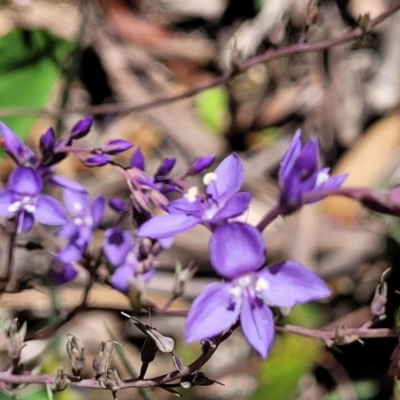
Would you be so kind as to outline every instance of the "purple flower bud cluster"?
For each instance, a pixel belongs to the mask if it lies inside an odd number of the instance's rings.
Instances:
[[[216,159],[213,155],[198,158],[189,164],[185,172],[173,174],[176,158],[165,158],[153,174],[146,171],[146,161],[139,147],[135,149],[127,166],[118,164],[112,157],[133,147],[132,143],[118,139],[109,140],[94,149],[76,146],[75,142],[88,134],[94,119],[87,117],[78,122],[65,138],[57,139],[52,127],[40,137],[38,156],[4,124],[0,124],[4,149],[17,165],[9,177],[7,187],[0,191],[0,216],[7,218],[14,223],[16,233],[28,234],[36,223],[57,227],[54,237],[60,247],[53,250],[49,268],[49,275],[54,284],[63,284],[75,278],[78,273],[77,265],[86,268],[92,279],[104,280],[104,271],[108,271],[108,283],[121,292],[128,293],[132,284],[149,282],[157,269],[156,257],[159,252],[170,247],[176,235],[201,225],[210,231],[209,254],[212,267],[223,280],[206,287],[194,301],[187,318],[185,336],[188,342],[203,341],[223,334],[239,323],[250,345],[262,356],[266,357],[273,341],[275,328],[273,307],[289,307],[329,296],[331,291],[318,276],[296,261],[284,261],[270,265],[266,264],[267,248],[261,231],[278,215],[286,216],[299,210],[305,204],[315,202],[333,193],[337,193],[346,176],[329,176],[329,169],[320,167],[318,142],[313,139],[303,145],[298,130],[283,158],[278,175],[280,190],[276,205],[256,227],[243,221],[251,203],[251,193],[241,190],[244,178],[243,163],[237,154],[232,154],[222,160],[213,172],[206,172]],[[126,180],[129,195],[123,199],[116,197],[106,200],[102,195],[92,198],[81,184],[55,174],[55,166],[72,153],[88,167],[112,165]],[[61,187],[62,201],[44,192],[46,184]],[[115,220],[102,226],[107,203]],[[95,233],[104,230],[101,248],[94,244]],[[202,187],[191,184],[202,173]],[[154,205],[161,209],[163,216],[153,216]]]

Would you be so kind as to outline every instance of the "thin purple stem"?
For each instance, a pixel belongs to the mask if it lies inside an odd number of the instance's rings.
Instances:
[[[275,205],[272,209],[269,210],[267,214],[263,217],[256,227],[260,232],[263,232],[269,224],[270,225],[281,213],[281,211],[279,205]]]

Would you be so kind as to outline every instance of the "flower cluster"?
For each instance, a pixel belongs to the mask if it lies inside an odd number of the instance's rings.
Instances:
[[[187,318],[185,334],[187,342],[202,341],[221,335],[239,324],[250,345],[262,356],[266,358],[274,336],[274,307],[288,307],[329,296],[330,290],[319,277],[295,260],[266,265],[267,250],[262,234],[266,225],[279,215],[286,216],[298,210],[305,204],[314,202],[338,191],[346,175],[329,177],[329,169],[320,167],[318,142],[313,139],[303,145],[300,132],[296,133],[282,160],[279,172],[280,193],[276,205],[256,227],[242,221],[250,206],[251,194],[241,190],[244,178],[244,166],[238,155],[233,153],[221,161],[214,172],[205,173],[203,177],[204,190],[189,184],[192,177],[203,173],[214,163],[215,156],[202,157],[193,161],[184,173],[172,175],[176,162],[175,158],[165,158],[153,175],[146,172],[143,154],[139,148],[134,149],[128,166],[118,165],[111,156],[130,150],[133,144],[123,140],[111,140],[94,149],[76,146],[76,141],[88,134],[93,118],[84,118],[75,125],[65,139],[57,140],[53,129],[49,129],[40,139],[38,156],[5,125],[1,124],[2,137],[5,150],[17,166],[10,175],[6,189],[0,190],[0,215],[14,222],[16,233],[28,234],[36,223],[59,227],[54,235],[60,247],[54,250],[50,263],[49,274],[54,284],[62,284],[76,278],[78,264],[87,269],[92,279],[104,280],[104,268],[109,272],[108,282],[119,291],[127,293],[136,281],[149,282],[158,267],[155,258],[159,252],[171,246],[175,236],[201,224],[210,231],[209,253],[212,267],[223,280],[206,287],[194,301]],[[55,167],[72,152],[88,167],[111,165],[126,179],[129,195],[126,199],[110,198],[107,205],[117,214],[116,221],[105,227],[101,249],[93,245],[94,232],[101,228],[107,201],[102,195],[92,199],[82,184],[63,178],[55,173]],[[48,193],[44,194],[45,184],[61,187],[62,203]],[[165,213],[160,216],[153,216],[154,204]],[[130,229],[126,221],[134,222]]]

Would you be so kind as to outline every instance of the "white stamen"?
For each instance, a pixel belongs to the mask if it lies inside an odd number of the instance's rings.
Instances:
[[[241,287],[237,286],[234,287],[230,289],[230,293],[231,297],[236,298],[240,296],[242,291]]]
[[[73,223],[78,226],[84,225],[83,224],[84,222],[82,218],[81,217],[77,217],[73,219]]]
[[[255,291],[257,292],[261,292],[269,289],[270,285],[268,281],[262,277],[260,277],[257,281],[255,285]]]
[[[194,203],[196,200],[199,193],[198,187],[194,186],[190,188],[189,188],[187,192],[184,196],[190,203]]]
[[[203,182],[206,186],[217,179],[217,174],[216,176],[215,172],[210,172],[206,174],[205,174],[203,178]]]
[[[25,210],[29,213],[34,213],[36,209],[36,207],[34,205],[30,204],[26,204],[24,207]]]
[[[318,173],[316,183],[316,187],[320,186],[321,185],[326,182],[329,178],[330,177],[328,172],[326,171],[322,171]]]
[[[237,283],[242,287],[249,287],[251,285],[252,281],[252,276],[250,275],[245,275],[237,279]]]
[[[14,213],[20,209],[21,205],[21,201],[17,201],[11,204],[7,207],[7,211],[11,213]]]

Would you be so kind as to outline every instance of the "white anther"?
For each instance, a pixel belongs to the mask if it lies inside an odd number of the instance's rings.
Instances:
[[[318,173],[316,181],[316,187],[320,186],[321,185],[326,182],[329,178],[330,177],[328,171],[324,170],[323,170]]]
[[[255,291],[258,292],[264,291],[269,289],[270,285],[268,281],[262,277],[260,277],[257,281],[255,285]]]
[[[206,174],[205,174],[203,178],[203,182],[206,186],[217,179],[217,174],[216,176],[215,172],[210,172]]]
[[[190,203],[194,203],[196,200],[199,193],[198,187],[194,186],[190,188],[189,188],[187,192],[184,196]]]
[[[230,288],[230,293],[231,297],[236,298],[240,296],[242,292],[242,291],[241,287],[237,286]]]

